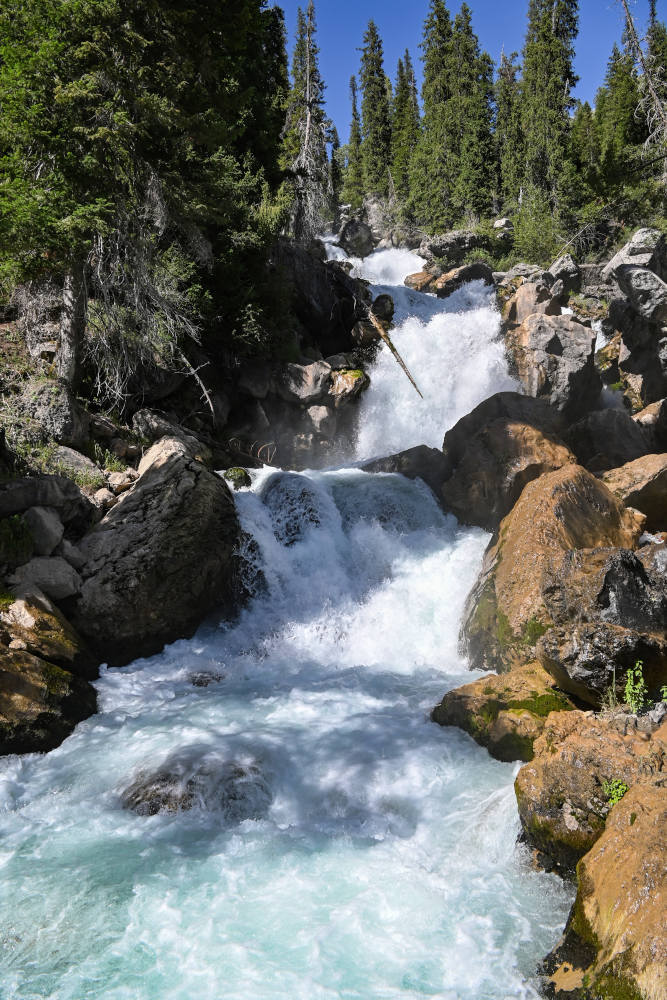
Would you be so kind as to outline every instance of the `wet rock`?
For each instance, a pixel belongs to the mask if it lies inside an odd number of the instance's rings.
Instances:
[[[35,587],[54,600],[61,600],[76,595],[81,589],[81,578],[75,569],[64,558],[57,556],[52,557],[36,557],[19,567],[9,579],[10,585],[22,589],[27,589]]]
[[[72,448],[79,448],[85,444],[89,435],[89,418],[79,405],[72,392],[64,381],[54,380],[33,379],[28,382],[21,399],[21,411],[23,415],[37,422],[49,437]]]
[[[78,630],[113,666],[159,651],[166,642],[191,634],[208,612],[216,608],[231,614],[238,604],[236,550],[241,536],[232,495],[224,481],[195,459],[181,440],[164,438],[145,455],[139,467],[140,479],[81,541],[79,547],[87,562],[82,571],[83,585],[71,620]]]
[[[618,467],[634,460],[646,454],[648,446],[647,439],[641,428],[624,410],[604,409],[589,413],[571,426],[564,434],[564,439],[576,456],[580,464],[597,473]]]
[[[246,469],[239,467],[233,467],[228,469],[223,473],[224,477],[232,486],[235,491],[244,488],[251,487],[252,481],[250,476]]]
[[[501,675],[491,674],[448,692],[431,713],[432,720],[443,726],[456,726],[464,730],[479,744],[486,747],[494,758],[504,761],[532,761],[534,740],[542,733],[547,718],[551,712],[574,709],[574,705],[556,686],[555,681],[536,663],[531,663]]]
[[[94,688],[85,680],[25,650],[10,650],[0,647],[0,755],[12,753],[45,752],[58,746],[72,731],[77,723],[96,712],[96,696]]]
[[[601,478],[608,487],[625,505],[639,510],[647,516],[646,531],[653,532],[667,530],[667,454],[651,454],[636,459],[605,473]]]
[[[122,806],[142,816],[180,813],[196,808],[220,813],[223,821],[229,824],[237,824],[249,819],[257,820],[266,817],[273,799],[271,788],[258,763],[252,760],[223,761],[211,753],[197,757],[195,750],[174,757],[153,773],[141,773],[121,795]]]
[[[354,326],[351,332],[351,338],[354,344],[359,347],[365,347],[378,342],[381,340],[381,334],[375,324],[368,319],[362,317]]]
[[[371,307],[371,311],[375,317],[388,327],[393,320],[395,308],[393,298],[388,294],[384,293],[377,296],[374,300]]]
[[[431,287],[436,279],[436,275],[429,270],[424,270],[408,275],[404,280],[404,285],[416,291],[427,292],[432,291]]]
[[[0,637],[4,637],[5,644],[16,643],[33,655],[62,667],[79,676],[94,680],[98,675],[97,666],[98,662],[62,613],[51,602],[46,595],[36,588],[17,589],[14,601],[0,610]]]
[[[437,260],[443,267],[450,268],[455,267],[463,263],[465,257],[474,250],[488,247],[488,241],[484,236],[467,230],[457,230],[443,234],[424,237],[419,247],[418,255],[429,261]]]
[[[343,226],[338,236],[339,245],[351,256],[364,258],[374,250],[375,242],[371,228],[368,224],[358,218],[350,218]]]
[[[448,297],[468,282],[480,280],[489,285],[493,285],[493,278],[491,269],[485,263],[478,262],[464,265],[447,272],[436,278],[428,290],[435,292],[438,298],[444,299]]]
[[[543,595],[544,580],[553,580],[552,569],[561,564],[564,554],[572,550],[602,547],[634,548],[643,529],[644,516],[626,509],[600,481],[578,465],[567,465],[528,484],[513,509],[502,522],[485,556],[482,571],[467,601],[461,634],[462,651],[468,656],[472,668],[501,671],[535,660],[537,640],[554,624]]]
[[[547,436],[560,436],[565,426],[564,417],[544,400],[512,392],[501,392],[487,398],[457,422],[445,435],[443,443],[443,451],[452,469],[461,461],[467,450],[470,439],[492,422],[500,419],[532,426]]]
[[[440,493],[446,509],[451,510],[462,523],[477,525],[493,531],[502,518],[510,512],[527,483],[544,474],[576,462],[575,457],[557,437],[545,434],[531,425],[501,418],[493,421],[483,427],[469,440],[465,451],[451,473],[440,486]]]
[[[302,539],[309,528],[321,524],[321,517],[317,495],[303,477],[288,473],[278,473],[269,480],[264,489],[262,498],[271,515],[275,536],[282,544],[289,546]]]
[[[337,409],[358,398],[363,391],[370,385],[370,379],[366,373],[359,369],[333,371],[329,391],[329,398]]]
[[[667,948],[664,932],[664,905],[665,807],[664,780],[657,778],[653,781],[633,786],[611,810],[600,838],[579,863],[577,895],[562,940],[542,964],[544,995],[555,1000],[585,1000],[589,996],[659,999],[667,995]]]
[[[436,449],[421,445],[402,452],[372,461],[362,466],[363,471],[374,473],[399,473],[411,479],[420,478],[429,486],[436,496],[440,500],[440,488],[446,472],[447,466],[446,460],[442,453]]]
[[[329,390],[331,379],[331,368],[323,361],[316,361],[309,364],[303,364],[288,363],[277,375],[275,381],[276,393],[285,401],[293,403],[310,404],[322,400]]]
[[[614,780],[622,782],[629,788],[652,784],[657,777],[667,778],[667,723],[655,732],[649,741],[624,736],[601,718],[577,711],[551,714],[546,721],[543,734],[534,742],[534,759],[521,768],[514,783],[522,827],[529,844],[548,854],[564,873],[573,872],[577,863],[593,846],[602,834],[611,807],[609,785]]]
[[[589,409],[597,402],[601,389],[601,381],[594,364],[595,334],[591,329],[580,324],[569,315],[554,316],[536,314],[528,316],[521,326],[506,331],[506,346],[510,360],[527,394],[546,399],[570,420]]]
[[[64,534],[64,526],[55,508],[39,507],[31,507],[24,513],[23,519],[29,530],[33,540],[34,552],[40,556],[49,556],[59,544]]]

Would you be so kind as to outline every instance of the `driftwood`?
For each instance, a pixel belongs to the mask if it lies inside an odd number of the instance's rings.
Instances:
[[[387,333],[378,319],[369,310],[368,315],[369,320],[382,339],[387,345],[404,372],[420,398],[424,398],[406,364]]]

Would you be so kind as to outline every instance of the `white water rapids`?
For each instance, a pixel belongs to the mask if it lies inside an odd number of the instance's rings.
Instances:
[[[223,1000],[508,1000],[537,997],[533,976],[536,962],[557,941],[572,896],[557,878],[531,870],[527,852],[515,843],[519,828],[512,784],[516,767],[494,761],[464,733],[431,724],[427,713],[447,689],[472,678],[456,651],[462,605],[479,567],[487,536],[443,515],[426,486],[402,478],[347,469],[285,474],[267,468],[255,474],[252,488],[236,494],[240,518],[257,543],[253,557],[265,580],[236,624],[204,625],[193,640],[176,642],[160,655],[103,673],[98,684],[100,711],[51,754],[0,759],[0,997],[4,1000]],[[440,446],[445,429],[488,394],[511,386],[496,337],[498,321],[488,290],[471,285],[446,302],[403,289],[402,278],[421,264],[414,254],[383,250],[364,261],[362,271],[397,300],[397,327],[391,334],[426,397],[423,404],[385,348],[381,350],[361,412],[359,444],[352,461],[421,443]],[[123,808],[121,794],[140,772],[157,770],[175,766],[183,780],[198,772],[194,809],[143,817]]]

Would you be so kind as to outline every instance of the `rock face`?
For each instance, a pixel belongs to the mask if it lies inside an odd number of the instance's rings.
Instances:
[[[465,230],[456,230],[444,234],[424,237],[419,247],[419,256],[424,257],[428,261],[438,260],[446,267],[455,267],[461,264],[466,256],[473,250],[484,248],[488,245],[485,236]]]
[[[501,523],[497,537],[486,553],[481,574],[467,602],[461,636],[462,649],[468,656],[472,668],[503,671],[534,659],[537,640],[554,624],[544,599],[545,580],[552,580],[554,570],[570,550],[615,546],[633,549],[642,531],[643,517],[624,508],[606,487],[580,466],[569,464],[528,484],[511,512]]]
[[[552,295],[551,287],[543,282],[523,282],[507,301],[503,309],[503,316],[507,323],[514,325],[522,325],[528,317],[535,314],[556,316],[561,314],[560,300]]]
[[[658,777],[653,782],[632,787],[608,815],[604,832],[594,846],[579,863],[577,896],[562,940],[543,964],[545,995],[556,1000],[584,1000],[588,997],[624,997],[643,1000],[662,1000],[667,994],[667,941],[664,918],[667,905],[664,860],[667,844],[665,836],[665,779]]]
[[[575,457],[557,437],[545,434],[529,424],[500,418],[482,427],[469,441],[465,452],[449,477],[442,484],[440,492],[446,508],[452,511],[462,523],[478,525],[488,530],[494,530],[502,518],[510,512],[526,484],[544,474],[576,462]]]
[[[240,541],[240,530],[231,494],[224,481],[195,460],[181,440],[163,439],[145,455],[139,468],[141,476],[97,526],[82,539],[79,548],[86,561],[81,572],[83,582],[72,623],[108,663],[118,665],[140,655],[150,655],[175,638],[190,634],[213,607],[232,611],[236,601],[237,547]]]
[[[554,282],[561,281],[563,284],[563,289],[566,294],[575,291],[579,291],[581,284],[581,273],[579,268],[570,254],[565,254],[560,257],[549,267],[548,272],[553,278]]]
[[[89,430],[89,421],[87,415],[78,404],[66,383],[58,380],[34,380],[29,382],[24,392],[21,404],[23,413],[41,426],[47,436],[65,445],[75,448],[81,447],[87,441]]]
[[[85,680],[56,665],[25,650],[0,648],[0,754],[47,751],[59,745],[71,732],[75,725],[96,711],[96,696],[94,688]]]
[[[601,380],[595,368],[595,332],[568,316],[555,316],[534,314],[527,317],[522,325],[506,331],[506,345],[511,362],[527,394],[545,399],[571,419],[591,408],[597,402],[601,389]]]
[[[647,516],[646,530],[652,532],[667,531],[667,454],[649,454],[605,473],[601,478],[608,487],[625,505],[639,510]]]
[[[338,240],[341,246],[349,255],[363,258],[373,251],[375,244],[371,227],[366,223],[356,218],[352,218],[346,222],[339,233]]]
[[[611,260],[602,270],[602,280],[609,281],[615,277],[620,270],[625,267],[641,267],[648,268],[663,279],[667,278],[667,245],[660,231],[646,228],[637,231],[632,238]]]
[[[431,713],[432,720],[443,726],[456,726],[467,732],[479,744],[486,747],[493,757],[501,761],[533,760],[533,743],[542,732],[549,713],[573,710],[574,706],[564,694],[556,689],[554,680],[535,662],[501,675],[491,674],[448,692]]]
[[[610,809],[609,796],[603,787],[614,780],[622,781],[628,788],[653,783],[657,777],[667,783],[667,722],[646,740],[636,731],[629,737],[614,729],[609,721],[577,712],[553,713],[547,720],[542,734],[534,743],[534,759],[519,770],[515,784],[520,819],[528,842],[546,855],[564,872],[573,872],[577,863],[591,848],[601,835]]]
[[[0,609],[0,641],[10,649],[22,650],[87,679],[95,679],[98,675],[97,667],[98,661],[89,651],[79,636],[64,616],[45,595],[35,588],[17,591],[14,600]]]

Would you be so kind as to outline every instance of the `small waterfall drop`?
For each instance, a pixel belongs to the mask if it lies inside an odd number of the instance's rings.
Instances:
[[[353,468],[293,474],[267,468],[253,473],[253,485],[235,495],[242,524],[253,540],[247,554],[254,565],[254,597],[235,623],[207,622],[192,640],[176,641],[160,655],[103,673],[98,685],[100,711],[51,754],[0,759],[0,995],[7,1000],[194,1000],[404,1000],[426,996],[446,1000],[537,1000],[533,976],[536,961],[557,941],[572,895],[556,877],[535,872],[516,840],[519,827],[512,785],[515,767],[494,761],[464,733],[431,724],[427,713],[447,689],[471,678],[456,649],[464,598],[476,575],[488,536],[443,514],[426,485],[394,475],[365,473]],[[395,295],[398,317],[395,340],[438,410],[431,419],[395,362],[380,351],[363,411],[357,459],[424,442],[438,445],[448,425],[485,395],[510,385],[495,338],[497,322],[487,290],[472,286],[445,303],[404,289],[397,280],[420,266],[415,254],[387,250],[364,261],[365,274]],[[146,774],[164,798],[153,815],[140,796]]]

